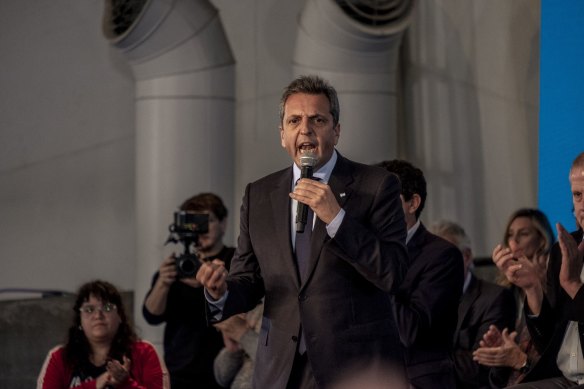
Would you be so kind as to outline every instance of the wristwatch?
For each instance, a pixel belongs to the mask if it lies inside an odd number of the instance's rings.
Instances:
[[[525,374],[526,373],[531,369],[531,365],[528,358],[526,358],[525,362],[518,370],[521,374]]]

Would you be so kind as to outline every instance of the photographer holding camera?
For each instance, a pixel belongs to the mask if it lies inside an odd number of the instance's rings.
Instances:
[[[170,226],[171,235],[169,241],[183,243],[185,253],[172,255],[163,260],[158,271],[153,278],[152,286],[145,299],[143,307],[143,316],[149,324],[156,325],[166,322],[164,334],[164,358],[171,377],[171,387],[175,389],[199,387],[204,388],[221,388],[214,379],[213,368],[214,358],[223,346],[222,335],[215,328],[207,325],[203,287],[194,277],[200,264],[197,259],[208,261],[216,259],[223,261],[228,269],[235,248],[224,246],[223,241],[227,219],[227,210],[220,197],[211,193],[201,193],[186,200],[180,207],[180,212],[175,213],[174,224]]]

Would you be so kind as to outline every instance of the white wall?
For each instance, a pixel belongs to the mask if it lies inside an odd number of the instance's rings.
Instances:
[[[133,82],[128,66],[118,53],[109,47],[101,32],[102,1],[42,0],[2,0],[0,6],[0,168],[0,288],[21,287],[75,290],[80,283],[94,277],[106,278],[126,289],[133,285],[132,273],[134,266],[134,121]]]
[[[82,281],[96,277],[106,278],[126,290],[133,290],[135,257],[134,236],[134,87],[131,73],[121,54],[109,46],[101,31],[102,1],[94,0],[1,0],[0,5],[0,225],[0,288],[15,287],[55,288],[73,291]],[[443,216],[462,222],[471,234],[479,254],[488,254],[499,238],[506,216],[519,205],[535,205],[537,143],[539,1],[421,0],[404,50],[406,58],[404,110],[400,155],[421,166],[429,181],[429,200],[424,218],[427,223]],[[282,88],[291,80],[297,23],[304,1],[272,0],[239,1],[216,0],[236,62],[235,194],[231,209],[231,227],[237,225],[240,200],[246,183],[289,164],[288,156],[280,147],[278,131],[278,102]],[[237,234],[231,229],[228,240],[233,243]]]
[[[406,64],[405,100],[406,112],[402,154],[423,169],[428,182],[428,203],[422,219],[429,223],[442,218],[462,223],[473,241],[476,254],[489,256],[494,246],[502,240],[504,227],[510,214],[518,207],[536,207],[539,88],[539,42],[540,0],[516,0],[467,1],[435,0],[420,1],[405,50]]]

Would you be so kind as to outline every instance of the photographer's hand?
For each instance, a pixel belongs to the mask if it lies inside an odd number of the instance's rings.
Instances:
[[[216,300],[220,299],[224,295],[227,290],[226,278],[228,274],[223,261],[216,259],[211,262],[207,262],[203,263],[197,273],[196,278],[205,288],[211,297]]]
[[[166,306],[170,285],[176,280],[177,274],[174,256],[172,255],[163,260],[163,261],[159,268],[159,275],[151,291],[148,295],[144,303],[145,308],[153,315],[163,315],[166,309]]]
[[[163,284],[159,286],[169,287],[175,281],[177,277],[177,271],[175,263],[175,255],[171,255],[164,259],[159,268],[159,277],[157,283]]]

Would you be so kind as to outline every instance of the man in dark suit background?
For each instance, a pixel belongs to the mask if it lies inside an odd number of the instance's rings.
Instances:
[[[247,186],[241,208],[240,232],[237,249],[228,275],[220,263],[203,265],[196,276],[205,287],[213,318],[221,320],[234,314],[250,310],[265,295],[264,314],[255,364],[254,386],[258,388],[309,388],[326,387],[335,382],[346,368],[375,361],[389,361],[399,375],[403,366],[399,337],[390,295],[396,291],[404,276],[408,260],[405,245],[406,227],[399,197],[400,191],[398,178],[381,169],[352,162],[334,150],[340,136],[339,107],[336,90],[316,76],[302,76],[293,81],[284,91],[280,105],[280,128],[281,144],[293,160],[292,166],[267,176]],[[310,253],[306,259],[298,249],[303,238],[294,230],[294,218],[298,202],[308,205],[315,215],[314,223],[308,221],[304,233],[311,233]],[[320,180],[301,179],[300,158],[309,151],[317,157],[314,176]]]
[[[458,389],[489,388],[489,367],[479,364],[473,360],[473,350],[479,347],[483,335],[488,330],[490,325],[494,325],[498,328],[507,328],[512,332],[516,318],[516,305],[513,294],[510,290],[477,277],[472,273],[473,256],[470,239],[463,228],[459,225],[450,221],[440,221],[432,225],[431,231],[438,236],[450,242],[461,250],[464,262],[464,284],[462,298],[458,308],[458,320],[456,330],[454,334],[454,359]]]
[[[392,160],[377,164],[399,177],[402,186],[401,199],[408,231],[406,240],[410,261],[406,276],[395,296],[396,313],[401,340],[404,346],[404,353],[407,376],[412,387],[423,389],[451,389],[456,387],[456,383],[452,352],[453,336],[456,328],[458,307],[463,288],[464,270],[461,251],[452,244],[426,230],[419,218],[424,207],[427,194],[425,178],[422,171],[405,160]]]

